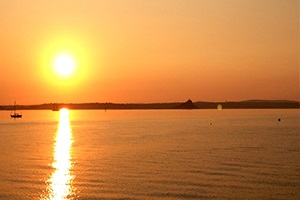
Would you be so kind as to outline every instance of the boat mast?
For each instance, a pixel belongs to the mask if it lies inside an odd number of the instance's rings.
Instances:
[[[16,113],[16,101],[14,101],[14,116]]]

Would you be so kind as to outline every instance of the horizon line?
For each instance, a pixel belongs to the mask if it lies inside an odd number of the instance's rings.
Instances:
[[[17,104],[15,105],[22,106],[43,105],[52,104],[166,104],[179,103],[183,103],[190,100],[194,103],[200,103],[198,102],[209,103],[233,103],[257,101],[265,101],[286,102],[295,102],[300,103],[300,100],[281,99],[251,99],[235,101],[236,100],[210,101],[201,100],[193,101],[190,99],[189,99],[185,101],[181,101],[163,102],[127,102],[129,103],[121,102],[112,102],[108,101],[102,102],[97,101],[95,102],[72,102],[74,103],[68,102],[53,102],[43,103],[25,104]],[[0,106],[12,106],[15,104],[0,104]]]

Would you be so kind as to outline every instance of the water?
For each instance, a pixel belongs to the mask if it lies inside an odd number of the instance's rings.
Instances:
[[[296,109],[288,110],[131,110],[75,110],[58,112],[46,111],[23,111],[23,119],[10,119],[8,111],[0,111],[0,199],[130,199],[134,200],[147,199],[161,199],[165,200],[174,199],[300,199],[300,112]]]

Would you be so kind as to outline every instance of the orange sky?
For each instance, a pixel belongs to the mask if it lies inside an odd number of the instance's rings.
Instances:
[[[184,101],[190,98],[194,101],[236,101],[250,99],[280,99],[299,100],[300,89],[299,80],[299,0],[293,0],[171,0],[116,0],[112,1],[98,0],[65,0],[39,1],[41,0],[11,1],[0,2],[0,92],[0,104],[12,104],[15,99],[20,104],[34,104],[56,102],[172,102]],[[76,72],[68,78],[61,78],[53,70],[53,61],[62,52],[67,52],[73,55],[76,63]]]

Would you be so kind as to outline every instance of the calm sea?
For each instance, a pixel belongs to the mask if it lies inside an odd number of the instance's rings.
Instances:
[[[300,109],[290,109],[246,110],[238,109],[236,110],[106,110],[63,110],[59,112],[47,111],[22,111],[23,119],[10,119],[10,111],[0,111],[0,199],[73,199],[132,200],[153,199],[158,200],[183,199],[300,199]]]

